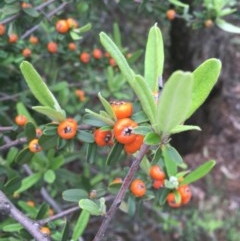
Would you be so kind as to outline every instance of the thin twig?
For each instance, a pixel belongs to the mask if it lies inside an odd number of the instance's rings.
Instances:
[[[6,216],[12,217],[14,219],[24,227],[33,237],[36,241],[50,241],[50,238],[44,234],[43,235],[40,231],[40,225],[36,222],[30,219],[18,210],[10,201],[0,189],[0,213],[5,215]]]
[[[12,131],[16,130],[16,127],[12,126],[0,126],[0,132],[8,131]]]
[[[105,216],[97,233],[93,240],[94,241],[101,241],[115,213],[122,201],[124,197],[135,174],[139,167],[141,161],[145,154],[148,150],[150,146],[143,144],[138,154],[134,160],[127,174],[119,191],[111,206]]]
[[[39,221],[37,222],[41,225],[43,225],[51,221],[53,221],[66,216],[74,212],[79,210],[81,208],[78,206],[74,206],[76,207],[73,207],[55,215]]]
[[[25,143],[27,142],[27,138],[23,137],[18,139],[17,139],[8,143],[4,145],[0,146],[0,151],[2,151],[10,148],[10,147]]]

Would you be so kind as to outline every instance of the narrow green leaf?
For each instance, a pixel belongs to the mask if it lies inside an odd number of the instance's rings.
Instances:
[[[32,65],[32,64],[27,61],[23,61],[20,65],[20,68],[25,79],[30,89],[37,100],[43,105],[59,111],[60,112],[61,112],[61,108],[57,101],[47,86],[43,81],[41,77]]]
[[[36,129],[32,122],[27,122],[24,127],[24,133],[28,140],[28,142],[34,139],[35,137],[36,139]]]
[[[185,8],[189,8],[189,5],[182,2],[183,1],[173,0],[169,0],[169,2],[177,6]]]
[[[88,143],[93,143],[94,141],[93,134],[89,132],[81,130],[79,130],[77,134],[77,139],[83,142]]]
[[[107,34],[103,32],[101,32],[100,35],[100,40],[102,44],[116,62],[121,71],[124,76],[128,81],[131,86],[135,77],[133,71],[128,64],[127,60],[126,59],[121,52],[117,46]]]
[[[176,126],[172,129],[170,133],[173,134],[180,133],[185,131],[194,130],[201,131],[201,128],[199,126],[191,125],[178,125]]]
[[[138,111],[140,112],[135,112],[131,117],[131,119],[138,123],[143,123],[148,121],[148,117],[146,115],[143,111]]]
[[[171,150],[172,149],[168,149],[170,148],[165,146],[162,149],[162,153],[164,160],[165,167],[167,172],[168,177],[175,176],[177,173],[177,163],[172,155]]]
[[[121,49],[122,49],[121,35],[119,27],[120,26],[116,23],[114,23],[113,26],[113,37],[114,41],[120,50]]]
[[[150,30],[148,35],[147,46],[146,44],[145,62],[144,77],[148,84],[152,92],[154,92],[158,90],[158,79],[162,77],[164,60],[164,49],[162,35],[160,30],[157,26],[157,24],[155,24]]]
[[[100,120],[96,117],[90,114],[85,114],[83,118],[83,122],[86,124],[88,124],[92,126],[98,127],[105,126],[106,124],[106,123]],[[97,115],[100,115],[96,113],[94,113]]]
[[[67,220],[62,231],[62,232],[61,240],[59,241],[66,241],[69,237],[69,231],[70,229],[68,221]],[[76,226],[75,224],[74,228]],[[81,222],[82,224],[82,221]]]
[[[148,175],[149,175],[149,171],[151,166],[151,164],[147,158],[148,157],[144,156],[140,164],[140,168]]]
[[[45,203],[43,203],[40,208],[35,218],[35,220],[40,220],[47,216],[48,214],[49,209],[49,205]]]
[[[92,163],[96,160],[97,149],[97,145],[94,143],[90,143],[89,145],[88,143],[87,150],[86,158],[87,162]]]
[[[132,217],[133,217],[136,211],[136,201],[135,197],[134,197],[131,195],[130,194],[128,198],[127,202],[128,201],[127,205],[128,209],[127,208],[128,214],[131,218]]]
[[[161,205],[163,205],[166,201],[167,196],[170,190],[166,188],[162,188],[158,191],[159,195],[159,199],[158,197],[159,203]]]
[[[70,190],[65,190],[62,194],[62,196],[63,200],[73,202],[80,202],[78,201],[84,198],[87,198],[88,196],[88,194],[85,190],[81,189],[68,189]]]
[[[88,211],[91,215],[95,215],[98,216],[102,214],[100,208],[100,206],[96,203],[93,201],[89,199],[82,199],[79,201],[79,205],[81,209]]]
[[[82,210],[76,223],[74,226],[74,228],[72,238],[71,240],[75,241],[79,240],[79,238],[83,233],[86,228],[87,225],[90,217],[90,213],[88,211],[84,210]]]
[[[23,11],[28,15],[34,18],[40,17],[39,16],[38,10],[37,12],[34,8],[30,7],[32,8],[22,8]]]
[[[184,177],[184,179],[181,183],[182,185],[187,184],[189,184],[198,180],[209,173],[214,166],[215,166],[216,162],[213,160],[211,160],[203,164],[193,171]]]
[[[118,142],[117,141],[111,149],[111,151],[110,151],[106,161],[106,164],[108,165],[112,164],[111,165],[114,163],[117,163],[121,156],[121,153],[123,149],[123,145],[120,143]]]
[[[145,136],[146,135],[151,132],[152,132],[152,130],[151,126],[147,125],[142,125],[144,126],[138,126],[133,129],[133,133],[136,134],[140,134]]]
[[[42,173],[35,173],[31,175],[23,179],[22,178],[21,187],[15,192],[20,193],[30,188],[40,180],[42,176]]]
[[[51,108],[47,106],[36,106],[32,107],[32,109],[40,113],[45,115],[50,119],[54,121],[60,122],[64,120],[66,117],[66,115],[64,111],[62,110],[56,110]]]
[[[28,147],[25,147],[24,149],[20,151],[16,157],[15,161],[18,165],[22,165],[22,164],[30,162],[30,161],[32,158],[34,154],[35,153],[30,152]]]
[[[238,34],[240,33],[240,27],[234,25],[229,23],[222,19],[218,18],[217,17],[216,22],[217,26],[223,30],[227,32]]]
[[[52,148],[56,148],[58,141],[59,138],[58,135],[54,135],[50,136],[43,134],[39,139],[39,143],[43,150],[48,150]]]
[[[100,92],[98,93],[98,97],[104,108],[105,109],[109,116],[115,120],[117,120],[116,116],[112,108],[110,103],[103,97],[102,96]]]
[[[171,75],[169,79],[166,83],[164,87],[158,103],[157,117],[155,122],[156,124],[156,129],[157,133],[162,133],[167,134],[171,132],[171,130],[184,121],[189,110],[190,104],[191,106],[192,94],[193,76],[190,72],[176,71]]]
[[[217,59],[212,58],[207,60],[203,63],[196,69],[194,70],[193,75],[194,79],[192,93],[192,102],[190,108],[186,117],[186,119],[188,118],[201,106],[208,96],[213,88],[220,74],[221,68],[221,61]]]
[[[11,164],[15,159],[18,153],[18,149],[15,147],[11,147],[8,153],[6,158],[7,162],[6,161],[7,166],[10,166]]]
[[[178,165],[182,165],[184,163],[182,158],[181,156],[175,148],[170,145],[168,145],[166,146],[164,151],[168,153],[167,154],[171,160],[172,160]]]
[[[143,110],[149,119],[152,125],[153,124],[155,123],[156,114],[157,110],[155,100],[153,94],[143,77],[139,75],[136,75],[134,80],[133,83],[132,87],[137,96],[138,97],[141,104]]]
[[[16,232],[22,229],[22,225],[18,223],[14,223],[16,224],[12,224],[4,225],[6,226],[2,227],[2,231],[7,232]]]
[[[84,33],[88,31],[92,28],[92,24],[91,23],[87,23],[87,24],[79,28],[73,30],[70,32],[74,32],[80,34]]]
[[[20,189],[21,182],[21,178],[18,176],[14,176],[14,177],[9,179],[4,185],[4,193],[7,195],[13,194],[19,187]]]
[[[85,109],[85,111],[94,117],[105,123],[110,126],[113,126],[115,122],[110,118],[105,117],[100,114],[94,112],[89,109]]]

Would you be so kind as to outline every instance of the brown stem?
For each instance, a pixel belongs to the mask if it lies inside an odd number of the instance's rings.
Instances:
[[[121,203],[124,197],[135,174],[139,167],[141,161],[145,154],[148,150],[150,146],[143,144],[138,154],[134,160],[127,174],[119,191],[111,206],[105,216],[98,231],[93,240],[94,241],[101,241],[117,209]]]
[[[10,148],[10,147],[25,143],[27,142],[27,138],[23,137],[21,138],[20,138],[16,140],[10,142],[4,145],[0,146],[0,151],[2,151]]]
[[[50,241],[50,238],[40,232],[40,225],[36,222],[32,220],[27,217],[16,208],[5,195],[0,189],[0,213],[3,214],[5,215],[3,216],[9,216],[16,220],[19,223],[31,234],[36,241]]]

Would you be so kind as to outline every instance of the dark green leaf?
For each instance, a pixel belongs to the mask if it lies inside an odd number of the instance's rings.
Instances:
[[[28,15],[34,18],[36,18],[40,16],[38,12],[39,11],[37,11],[33,8],[23,8],[23,11]]]
[[[22,225],[18,223],[14,223],[16,224],[11,224],[5,225],[2,229],[2,231],[7,232],[16,232],[22,229]]]
[[[135,197],[134,197],[130,195],[128,198],[128,215],[131,217],[133,217],[136,211],[136,201]]]
[[[206,162],[193,171],[189,174],[185,176],[183,181],[181,183],[182,185],[187,184],[189,184],[198,180],[209,173],[214,166],[215,166],[216,162],[213,160],[209,160],[211,161]]]
[[[40,220],[44,218],[48,215],[49,207],[46,203],[43,203],[40,208],[35,218],[35,220]]]
[[[146,115],[143,111],[138,111],[140,112],[135,112],[131,117],[131,119],[138,123],[143,123],[148,121],[148,117]]]
[[[16,157],[15,162],[20,165],[24,164],[25,163],[29,163],[31,160],[34,154],[35,153],[30,152],[28,147],[24,148],[24,149],[20,151]]]
[[[67,220],[66,221],[66,222],[62,231],[62,233],[61,240],[59,241],[64,241],[68,240],[69,236],[70,227],[68,226],[70,226]]]
[[[123,150],[123,145],[120,143],[118,142],[117,141],[111,149],[111,151],[110,151],[106,161],[106,164],[108,165],[112,164],[111,165],[114,163],[117,163],[120,158],[122,150]]]
[[[21,178],[18,176],[16,176],[12,178],[7,181],[4,185],[4,193],[7,195],[13,194],[21,185]]]
[[[68,189],[70,190],[65,190],[62,194],[62,196],[63,200],[73,202],[79,202],[80,199],[86,198],[88,197],[88,193],[85,190],[81,189]]]
[[[15,147],[11,147],[9,150],[9,151],[6,158],[7,162],[8,163],[6,164],[10,166],[12,162],[16,159],[16,155],[18,154],[18,149]]]
[[[95,161],[96,157],[97,145],[94,143],[90,144],[88,144],[87,149],[87,162],[92,163]]]
[[[77,134],[77,136],[78,140],[82,141],[86,143],[93,143],[94,141],[93,134],[89,132],[81,130],[79,130]]]
[[[59,135],[49,136],[43,134],[39,139],[39,143],[43,150],[48,150],[52,148],[56,148],[58,141],[59,137],[57,136]]]
[[[36,138],[36,129],[33,123],[31,122],[27,122],[24,127],[24,131],[26,138],[27,136],[28,142],[29,142],[34,139]]]

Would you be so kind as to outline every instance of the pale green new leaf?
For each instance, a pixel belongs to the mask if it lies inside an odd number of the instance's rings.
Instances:
[[[158,103],[157,118],[154,127],[157,133],[162,133],[166,134],[171,133],[172,129],[173,129],[178,125],[182,123],[186,118],[187,113],[189,112],[189,108],[191,104],[192,94],[193,76],[191,72],[176,71],[171,75],[169,79],[166,83],[164,87]]]
[[[186,117],[187,120],[200,106],[201,106],[208,96],[213,88],[220,74],[221,68],[221,64],[220,60],[213,58],[207,60],[203,63],[196,69],[194,70],[193,75],[194,79],[192,93],[192,101],[191,106]]]
[[[100,92],[98,94],[99,99],[101,102],[104,108],[109,115],[111,117],[115,120],[117,120],[116,116],[112,108],[110,103],[103,97],[102,96]]]
[[[186,131],[193,130],[201,131],[201,128],[199,126],[191,125],[178,125],[176,126],[172,129],[170,133],[173,134],[174,134]]]
[[[157,26],[157,24],[156,24],[150,29],[146,46],[145,61],[144,77],[148,84],[152,92],[157,91],[158,89],[158,79],[162,77],[164,60],[164,49],[162,35],[160,30]]]
[[[63,110],[59,111],[51,108],[47,106],[35,106],[33,107],[32,108],[32,109],[40,113],[45,115],[49,118],[54,121],[60,122],[64,120],[66,117],[65,112]]]
[[[222,19],[218,18],[217,20],[216,18],[216,23],[218,27],[227,32],[238,34],[240,33],[240,27],[234,25],[229,23]]]
[[[139,75],[136,75],[134,81],[133,80],[133,85],[132,87],[134,91],[138,97],[141,104],[142,108],[144,112],[147,116],[152,124],[154,123],[157,110],[155,100],[151,90],[150,89],[143,77]]]
[[[133,85],[133,81],[135,76],[133,71],[128,64],[127,60],[126,59],[117,46],[107,34],[103,32],[101,32],[100,35],[100,40],[101,42],[104,47],[116,62],[121,71],[124,76],[128,81],[131,86]]]
[[[114,125],[114,121],[109,117],[109,118],[100,114],[94,112],[89,109],[85,109],[85,111],[94,117],[110,126],[113,126]]]
[[[20,65],[20,68],[25,79],[31,91],[37,100],[44,106],[46,106],[56,110],[61,111],[61,107],[52,93],[44,82],[39,74],[32,65],[32,64],[27,61],[23,61]]]

